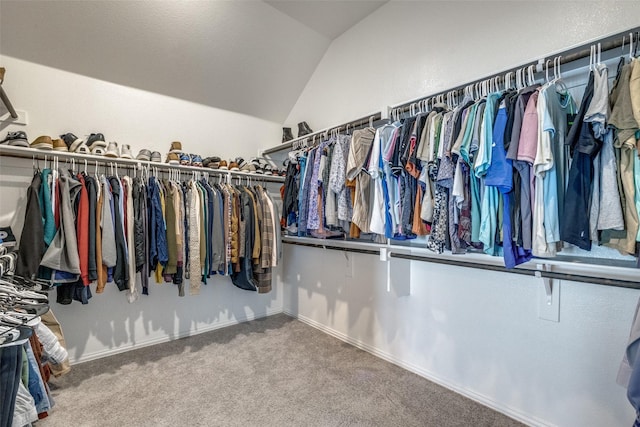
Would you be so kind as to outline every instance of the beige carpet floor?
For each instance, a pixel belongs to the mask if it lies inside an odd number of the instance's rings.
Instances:
[[[286,315],[277,315],[178,340],[76,365],[68,375],[52,381],[52,392],[56,405],[49,417],[38,423],[40,427],[111,426],[432,426],[437,427],[460,426],[522,426],[518,422],[416,375],[340,341]]]

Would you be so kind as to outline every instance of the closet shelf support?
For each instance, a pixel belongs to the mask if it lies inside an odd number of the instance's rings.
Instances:
[[[4,67],[0,67],[0,98],[8,111],[9,111],[11,118],[16,119],[19,117],[17,113],[2,86],[3,81],[4,83],[4,78],[6,70]]]

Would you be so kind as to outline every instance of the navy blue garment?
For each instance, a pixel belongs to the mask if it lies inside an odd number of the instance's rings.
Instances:
[[[158,183],[154,177],[150,177],[148,187],[150,215],[149,229],[151,241],[150,245],[149,264],[151,272],[155,270],[157,264],[166,265],[168,258],[168,249],[166,235],[166,229],[162,212]]]
[[[4,427],[12,425],[16,399],[20,381],[21,381],[22,359],[23,355],[22,346],[18,345],[0,347],[0,388],[2,392],[0,395],[0,426]]]
[[[85,305],[89,303],[89,299],[93,297],[89,286],[83,285],[82,280],[78,282],[70,285],[68,285],[72,287],[72,296],[73,300],[78,301]]]
[[[287,167],[286,180],[285,178],[282,214],[282,218],[285,218],[287,221],[286,225],[290,225],[293,223],[297,222],[298,201],[299,181],[300,174],[296,164],[290,162]]]
[[[591,70],[583,96],[582,102],[564,143],[570,147],[570,154],[573,156],[575,150],[583,153],[591,155],[595,157],[603,142],[596,140],[589,124],[584,122],[585,116],[594,94],[594,74]]]
[[[30,395],[33,397],[37,413],[39,414],[48,412],[52,407],[51,401],[49,399],[46,387],[38,366],[38,362],[35,357],[31,344],[32,343],[25,343],[25,348],[28,361],[28,384],[26,385]]]
[[[598,153],[602,142],[595,140],[590,124],[584,122],[584,117],[594,95],[594,75],[591,71],[583,97],[583,101],[565,142],[570,146],[573,158],[571,164],[565,197],[563,214],[560,226],[560,236],[563,241],[573,244],[585,250],[590,250],[591,246],[589,226],[590,222],[591,183],[593,176],[593,157]]]
[[[149,247],[148,256],[149,272],[154,271],[157,260],[157,247],[156,236],[154,232],[156,211],[155,210],[152,201],[153,195],[153,191],[152,187],[155,187],[155,177],[150,177],[148,182],[147,191],[147,214],[148,220],[146,233],[149,237]]]
[[[591,244],[589,228],[590,216],[591,184],[593,177],[593,162],[590,156],[581,152],[575,151],[569,174],[568,182],[565,199],[563,219],[561,223],[561,240],[575,245],[582,249],[589,251],[591,248]]]

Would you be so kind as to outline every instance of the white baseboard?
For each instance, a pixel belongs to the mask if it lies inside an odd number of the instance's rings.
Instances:
[[[79,359],[75,359],[70,356],[70,362],[72,365],[86,362],[121,353],[158,344],[175,340],[208,332],[230,326],[249,321],[267,317],[284,312],[281,306],[277,308],[268,309],[265,315],[249,315],[225,321],[217,322],[195,330],[182,331],[173,336],[164,336],[150,339],[115,348],[103,350],[91,353],[83,354]]]
[[[303,315],[291,312],[285,309],[284,313],[338,339],[370,353],[375,356],[394,364],[442,386],[479,403],[493,409],[529,426],[538,427],[553,427],[554,425],[539,419],[534,416],[522,412],[518,410],[507,406],[489,397],[443,378],[417,365],[407,362],[379,349],[316,321]]]

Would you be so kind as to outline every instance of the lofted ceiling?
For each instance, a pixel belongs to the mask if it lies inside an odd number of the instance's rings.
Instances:
[[[281,0],[215,1],[18,1],[0,0],[0,54],[98,79],[162,94],[281,123],[285,120],[332,40],[382,5],[385,1],[354,0],[348,1],[285,1]]]
[[[336,38],[384,4],[389,0],[376,1],[370,0],[327,1],[317,0],[265,0],[265,2],[317,32],[332,40]]]

